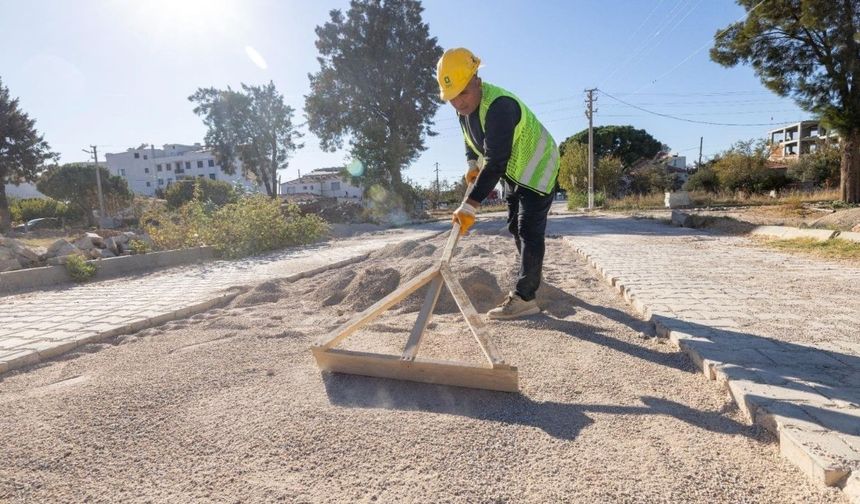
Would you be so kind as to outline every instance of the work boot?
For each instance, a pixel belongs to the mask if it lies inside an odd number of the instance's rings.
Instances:
[[[517,293],[510,292],[499,306],[491,310],[487,314],[489,319],[502,320],[514,319],[539,313],[540,309],[534,300],[528,301],[523,300]]]

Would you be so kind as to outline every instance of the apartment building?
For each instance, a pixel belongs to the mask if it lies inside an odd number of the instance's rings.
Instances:
[[[778,129],[772,130],[767,134],[770,145],[770,153],[769,158],[770,162],[782,163],[795,160],[800,156],[813,152],[825,142],[838,142],[838,136],[835,132],[827,130],[815,120],[808,120],[792,124]]]
[[[280,187],[280,194],[288,199],[336,198],[341,201],[345,200],[357,202],[362,202],[363,192],[361,188],[351,184],[348,177],[343,174],[343,167],[328,167],[314,170],[307,174],[296,179],[282,183]]]
[[[134,193],[149,196],[155,195],[158,189],[166,189],[168,185],[176,181],[201,177],[242,185],[247,191],[258,192],[262,190],[260,186],[244,178],[241,172],[241,164],[232,175],[225,173],[215,158],[215,154],[196,143],[192,145],[178,144],[166,144],[158,150],[152,145],[142,145],[136,148],[132,148],[120,153],[109,153],[105,155],[108,169],[112,175],[117,175],[126,179],[130,190]]]

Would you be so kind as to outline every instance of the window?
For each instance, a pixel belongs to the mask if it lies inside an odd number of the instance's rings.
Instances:
[[[191,169],[191,163],[192,162],[188,161],[186,162],[185,163],[185,168],[187,169]]]
[[[148,157],[145,153],[143,156],[144,161],[145,160],[149,159],[148,158]]]
[[[170,163],[166,163],[165,166],[166,170],[168,171],[172,171],[172,165]]]
[[[309,188],[311,190],[313,190],[313,185],[310,185]]]
[[[208,167],[214,167],[214,160],[210,159],[208,161]]]
[[[151,184],[148,180],[146,183],[146,187],[151,187]]]
[[[214,173],[210,173],[209,176],[210,179],[212,180],[216,180],[216,174]]]
[[[168,178],[167,180],[167,184],[170,185],[172,182],[173,184],[174,179],[172,178]]]
[[[164,185],[164,179],[160,178],[158,180],[158,185],[160,186]]]
[[[198,176],[199,178],[203,178],[206,176],[203,174],[199,174]]]
[[[157,171],[160,172],[162,171],[162,166],[161,164],[157,164]]]
[[[197,162],[197,166],[198,168],[202,168],[203,166],[203,162],[202,160],[198,160]]]
[[[177,162],[176,161],[175,166],[177,170],[181,169],[182,165],[182,163],[181,162]]]
[[[330,189],[333,190],[340,190],[340,183],[339,181],[337,182],[331,182],[331,186]]]
[[[150,173],[150,171],[148,167],[145,167],[144,170],[145,173],[148,174]]]
[[[303,191],[304,190],[307,190],[307,186],[302,186]]]
[[[120,176],[125,177],[126,175],[125,169],[120,169]]]
[[[140,157],[140,154],[137,152],[134,153],[134,158],[137,159],[141,158]]]

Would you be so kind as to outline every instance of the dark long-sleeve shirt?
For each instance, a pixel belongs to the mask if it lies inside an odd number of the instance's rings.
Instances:
[[[478,109],[468,116],[459,116],[460,123],[475,146],[484,157],[486,163],[467,198],[481,202],[488,196],[500,179],[505,176],[506,167],[511,154],[515,128],[521,117],[520,105],[512,98],[504,96],[494,100],[488,109],[485,122],[486,132],[481,128]],[[478,160],[478,156],[466,143],[466,159]]]

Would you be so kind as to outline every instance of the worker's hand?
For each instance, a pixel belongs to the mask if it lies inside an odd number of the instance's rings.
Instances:
[[[467,171],[464,178],[466,182],[467,186],[473,184],[476,180],[480,172],[480,168],[478,162],[474,160],[468,160],[468,166]]]
[[[477,208],[466,202],[464,202],[454,211],[452,221],[454,223],[459,223],[460,227],[460,234],[461,236],[466,234],[471,226],[475,223]]]

